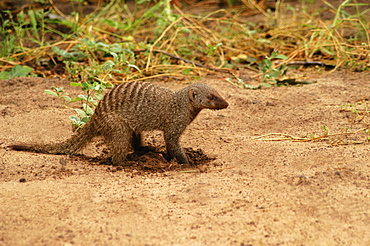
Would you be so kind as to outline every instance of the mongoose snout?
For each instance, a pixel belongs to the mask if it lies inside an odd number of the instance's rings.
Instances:
[[[207,98],[214,104],[208,108],[214,110],[219,110],[227,108],[229,104],[223,99],[218,95],[212,95]]]
[[[56,144],[24,144],[9,146],[16,150],[24,150],[42,153],[59,154],[76,154],[90,142],[95,136],[103,136],[111,151],[113,164],[118,165],[123,165],[127,155],[132,147],[136,150],[141,148],[142,144],[142,131],[160,130],[163,131],[167,154],[169,160],[174,159],[179,163],[189,164],[189,160],[179,143],[179,138],[188,125],[194,120],[201,110],[206,109],[219,110],[227,108],[228,104],[219,94],[215,89],[203,83],[196,83],[188,86],[176,92],[149,83],[139,82],[132,82],[119,85],[108,92],[99,103],[94,114],[88,123],[74,135],[69,139],[64,142]]]

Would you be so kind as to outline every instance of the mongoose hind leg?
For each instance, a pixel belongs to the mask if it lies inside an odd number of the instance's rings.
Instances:
[[[131,144],[133,131],[129,128],[127,124],[123,123],[120,121],[111,121],[108,126],[106,126],[104,130],[102,135],[104,136],[106,143],[110,146],[112,157],[112,161],[113,165],[125,165],[126,156],[129,152],[131,148]]]

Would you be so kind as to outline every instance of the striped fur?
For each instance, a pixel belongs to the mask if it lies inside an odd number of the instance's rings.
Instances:
[[[122,84],[112,89],[101,101],[97,107],[94,114],[88,123],[73,136],[69,139],[62,143],[56,144],[41,145],[33,144],[24,144],[10,146],[16,150],[22,150],[42,153],[61,154],[76,154],[92,140],[95,136],[103,136],[107,144],[111,147],[112,161],[114,165],[122,165],[131,147],[138,150],[142,145],[141,134],[143,131],[158,130],[163,131],[166,144],[167,154],[169,159],[174,159],[180,163],[189,163],[188,159],[179,143],[179,139],[182,133],[185,129],[195,118],[202,109],[214,109],[216,110],[226,108],[228,104],[214,89],[205,84],[199,83],[188,86],[181,90],[176,92],[148,83],[133,82]]]

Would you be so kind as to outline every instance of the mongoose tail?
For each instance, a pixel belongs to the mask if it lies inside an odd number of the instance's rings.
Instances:
[[[94,131],[90,131],[94,124],[94,119],[91,119],[87,124],[74,135],[70,138],[63,142],[59,143],[48,144],[26,143],[17,144],[8,146],[11,149],[19,151],[23,151],[41,153],[47,154],[66,155],[78,155],[80,150],[88,144],[94,136]]]
[[[44,144],[46,145],[40,144],[31,144],[24,143],[20,144],[12,145],[8,146],[8,147],[13,150],[22,151],[32,152],[48,154],[73,154],[71,153],[70,153],[64,148],[62,143],[56,144]]]

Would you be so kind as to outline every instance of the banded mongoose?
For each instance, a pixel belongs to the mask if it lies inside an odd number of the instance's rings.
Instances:
[[[76,154],[92,140],[95,136],[103,136],[106,142],[111,149],[112,161],[114,165],[123,165],[127,155],[130,150],[130,142],[135,150],[140,149],[142,142],[141,134],[143,131],[160,130],[164,132],[164,136],[168,160],[174,159],[179,163],[188,164],[189,160],[183,150],[179,143],[180,136],[186,128],[195,118],[202,109],[207,109],[220,110],[228,107],[228,103],[223,99],[215,89],[203,83],[196,83],[188,86],[176,92],[149,83],[139,82],[132,82],[119,85],[106,94],[99,103],[90,121],[72,137],[64,142],[55,144],[23,144],[10,146],[16,150],[22,150],[42,153],[59,154]]]

